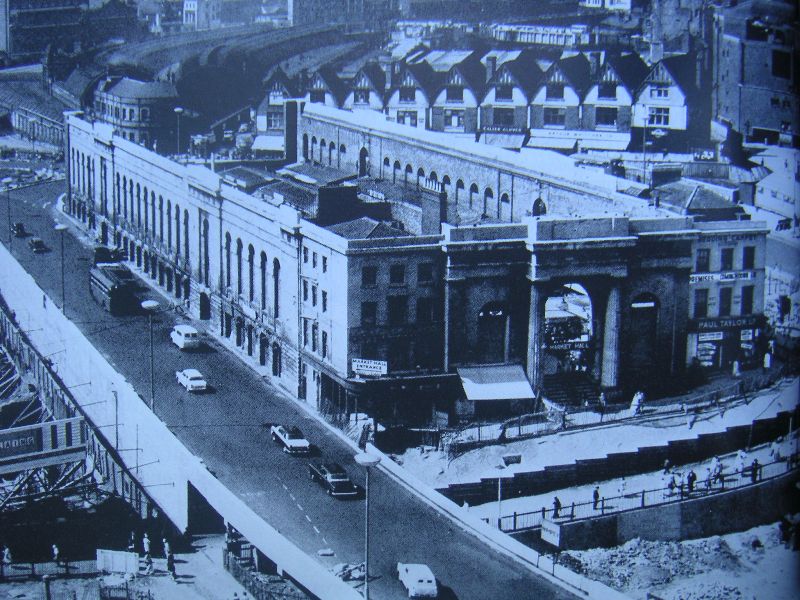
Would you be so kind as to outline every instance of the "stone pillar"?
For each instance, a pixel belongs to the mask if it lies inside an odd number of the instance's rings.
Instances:
[[[541,387],[542,375],[540,366],[544,341],[545,307],[546,296],[536,284],[532,282],[530,289],[528,338],[528,345],[526,373],[529,380],[536,392]]]
[[[620,324],[620,292],[619,283],[614,282],[609,292],[606,308],[603,336],[603,348],[602,363],[601,386],[605,388],[617,387],[618,383]]]
[[[449,360],[450,362],[449,351],[450,323],[450,296],[451,286],[448,278],[450,273],[445,273],[444,290],[444,318],[443,316],[444,324],[443,357],[443,372],[446,373],[449,371]]]

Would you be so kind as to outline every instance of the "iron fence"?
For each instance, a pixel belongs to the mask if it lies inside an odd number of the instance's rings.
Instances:
[[[227,550],[223,550],[223,563],[230,574],[252,595],[255,600],[307,600],[307,596],[300,591],[289,581],[276,575],[272,576],[258,572],[250,559],[242,559]]]
[[[620,495],[611,497],[601,497],[596,501],[565,504],[556,509],[542,506],[540,510],[504,515],[494,520],[499,529],[505,532],[516,532],[540,527],[544,519],[560,522],[566,522],[597,517],[630,510],[668,504],[724,492],[757,484],[798,469],[798,455],[794,454],[787,460],[758,465],[755,474],[751,465],[740,470],[724,472],[719,476],[695,481],[691,486],[682,478],[673,486],[658,489],[624,492]],[[483,518],[486,523],[491,523],[493,519]]]

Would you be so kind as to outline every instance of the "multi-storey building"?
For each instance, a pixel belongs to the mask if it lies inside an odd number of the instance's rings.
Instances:
[[[221,26],[221,20],[222,0],[184,0],[182,13],[184,29],[191,30],[205,30],[215,28]]]
[[[764,291],[766,252],[766,229],[763,223],[753,223],[745,221],[703,222],[695,225],[700,234],[693,247],[693,265],[690,277],[690,316],[687,343],[687,355],[690,361],[696,360],[705,367],[728,368],[735,359],[742,365],[757,362],[763,353],[765,342],[762,334],[764,326]]]
[[[113,77],[100,84],[94,94],[94,112],[113,126],[116,133],[125,139],[152,147],[154,144],[173,147],[175,143],[175,134],[173,126],[175,121],[174,109],[178,98],[177,90],[172,83],[160,81],[141,81],[125,77]]]
[[[386,121],[378,113],[360,115],[308,103],[298,129],[298,145],[328,149],[321,166],[312,155],[252,184],[254,172],[215,173],[203,167],[179,164],[114,135],[111,125],[68,115],[68,209],[96,229],[101,240],[119,245],[142,273],[184,303],[278,385],[322,412],[367,412],[386,421],[428,423],[435,412],[458,416],[490,412],[503,402],[529,403],[559,365],[576,354],[586,376],[605,389],[617,390],[676,378],[685,365],[693,245],[705,234],[689,218],[650,208],[616,192],[615,178],[584,173],[568,159],[543,152],[535,161],[472,142],[449,146],[445,134],[418,131]],[[590,325],[575,339],[554,336],[548,304],[581,287]],[[514,382],[512,394],[483,395],[480,379]]]
[[[776,0],[766,3],[744,2],[715,10],[714,19],[712,109],[714,121],[724,128],[731,128],[745,137],[747,141],[797,146],[800,142],[800,104],[798,100],[798,64],[797,7]],[[724,130],[718,137],[725,139]]]
[[[80,38],[82,9],[85,4],[84,0],[0,0],[0,51],[17,56],[30,56],[37,55],[44,51],[47,45],[60,39],[76,40]]]

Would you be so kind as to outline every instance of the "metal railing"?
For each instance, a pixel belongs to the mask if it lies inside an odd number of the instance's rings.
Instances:
[[[226,569],[256,600],[306,600],[308,597],[297,589],[292,583],[280,577],[266,575],[255,570],[252,560],[240,558],[228,550],[223,549],[223,563]]]
[[[743,469],[724,472],[720,476],[695,481],[691,487],[682,479],[673,486],[658,489],[624,492],[620,495],[611,497],[600,497],[597,502],[593,501],[563,505],[558,509],[543,507],[539,510],[505,515],[492,519],[487,517],[481,518],[487,523],[493,523],[504,532],[516,532],[540,527],[544,518],[560,523],[603,516],[615,513],[667,504],[704,497],[754,485],[785,474],[798,468],[798,455],[794,454],[787,460],[758,465],[757,472],[753,473],[752,465]]]

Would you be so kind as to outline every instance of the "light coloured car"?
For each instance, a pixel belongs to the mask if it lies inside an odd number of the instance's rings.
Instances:
[[[176,378],[179,384],[186,388],[187,391],[192,392],[198,392],[207,390],[208,385],[202,374],[196,369],[189,368],[181,371],[176,371]]]
[[[271,436],[274,441],[282,445],[284,452],[291,454],[306,454],[310,453],[311,449],[310,443],[305,438],[300,429],[296,426],[286,427],[282,425],[273,425],[271,428]]]
[[[403,563],[398,562],[397,566],[398,578],[407,590],[409,598],[436,598],[438,595],[438,588],[436,579],[431,570],[428,566],[423,564]]]
[[[183,324],[173,326],[170,336],[173,343],[180,349],[193,349],[199,347],[200,343],[200,336],[198,332],[194,327]]]

